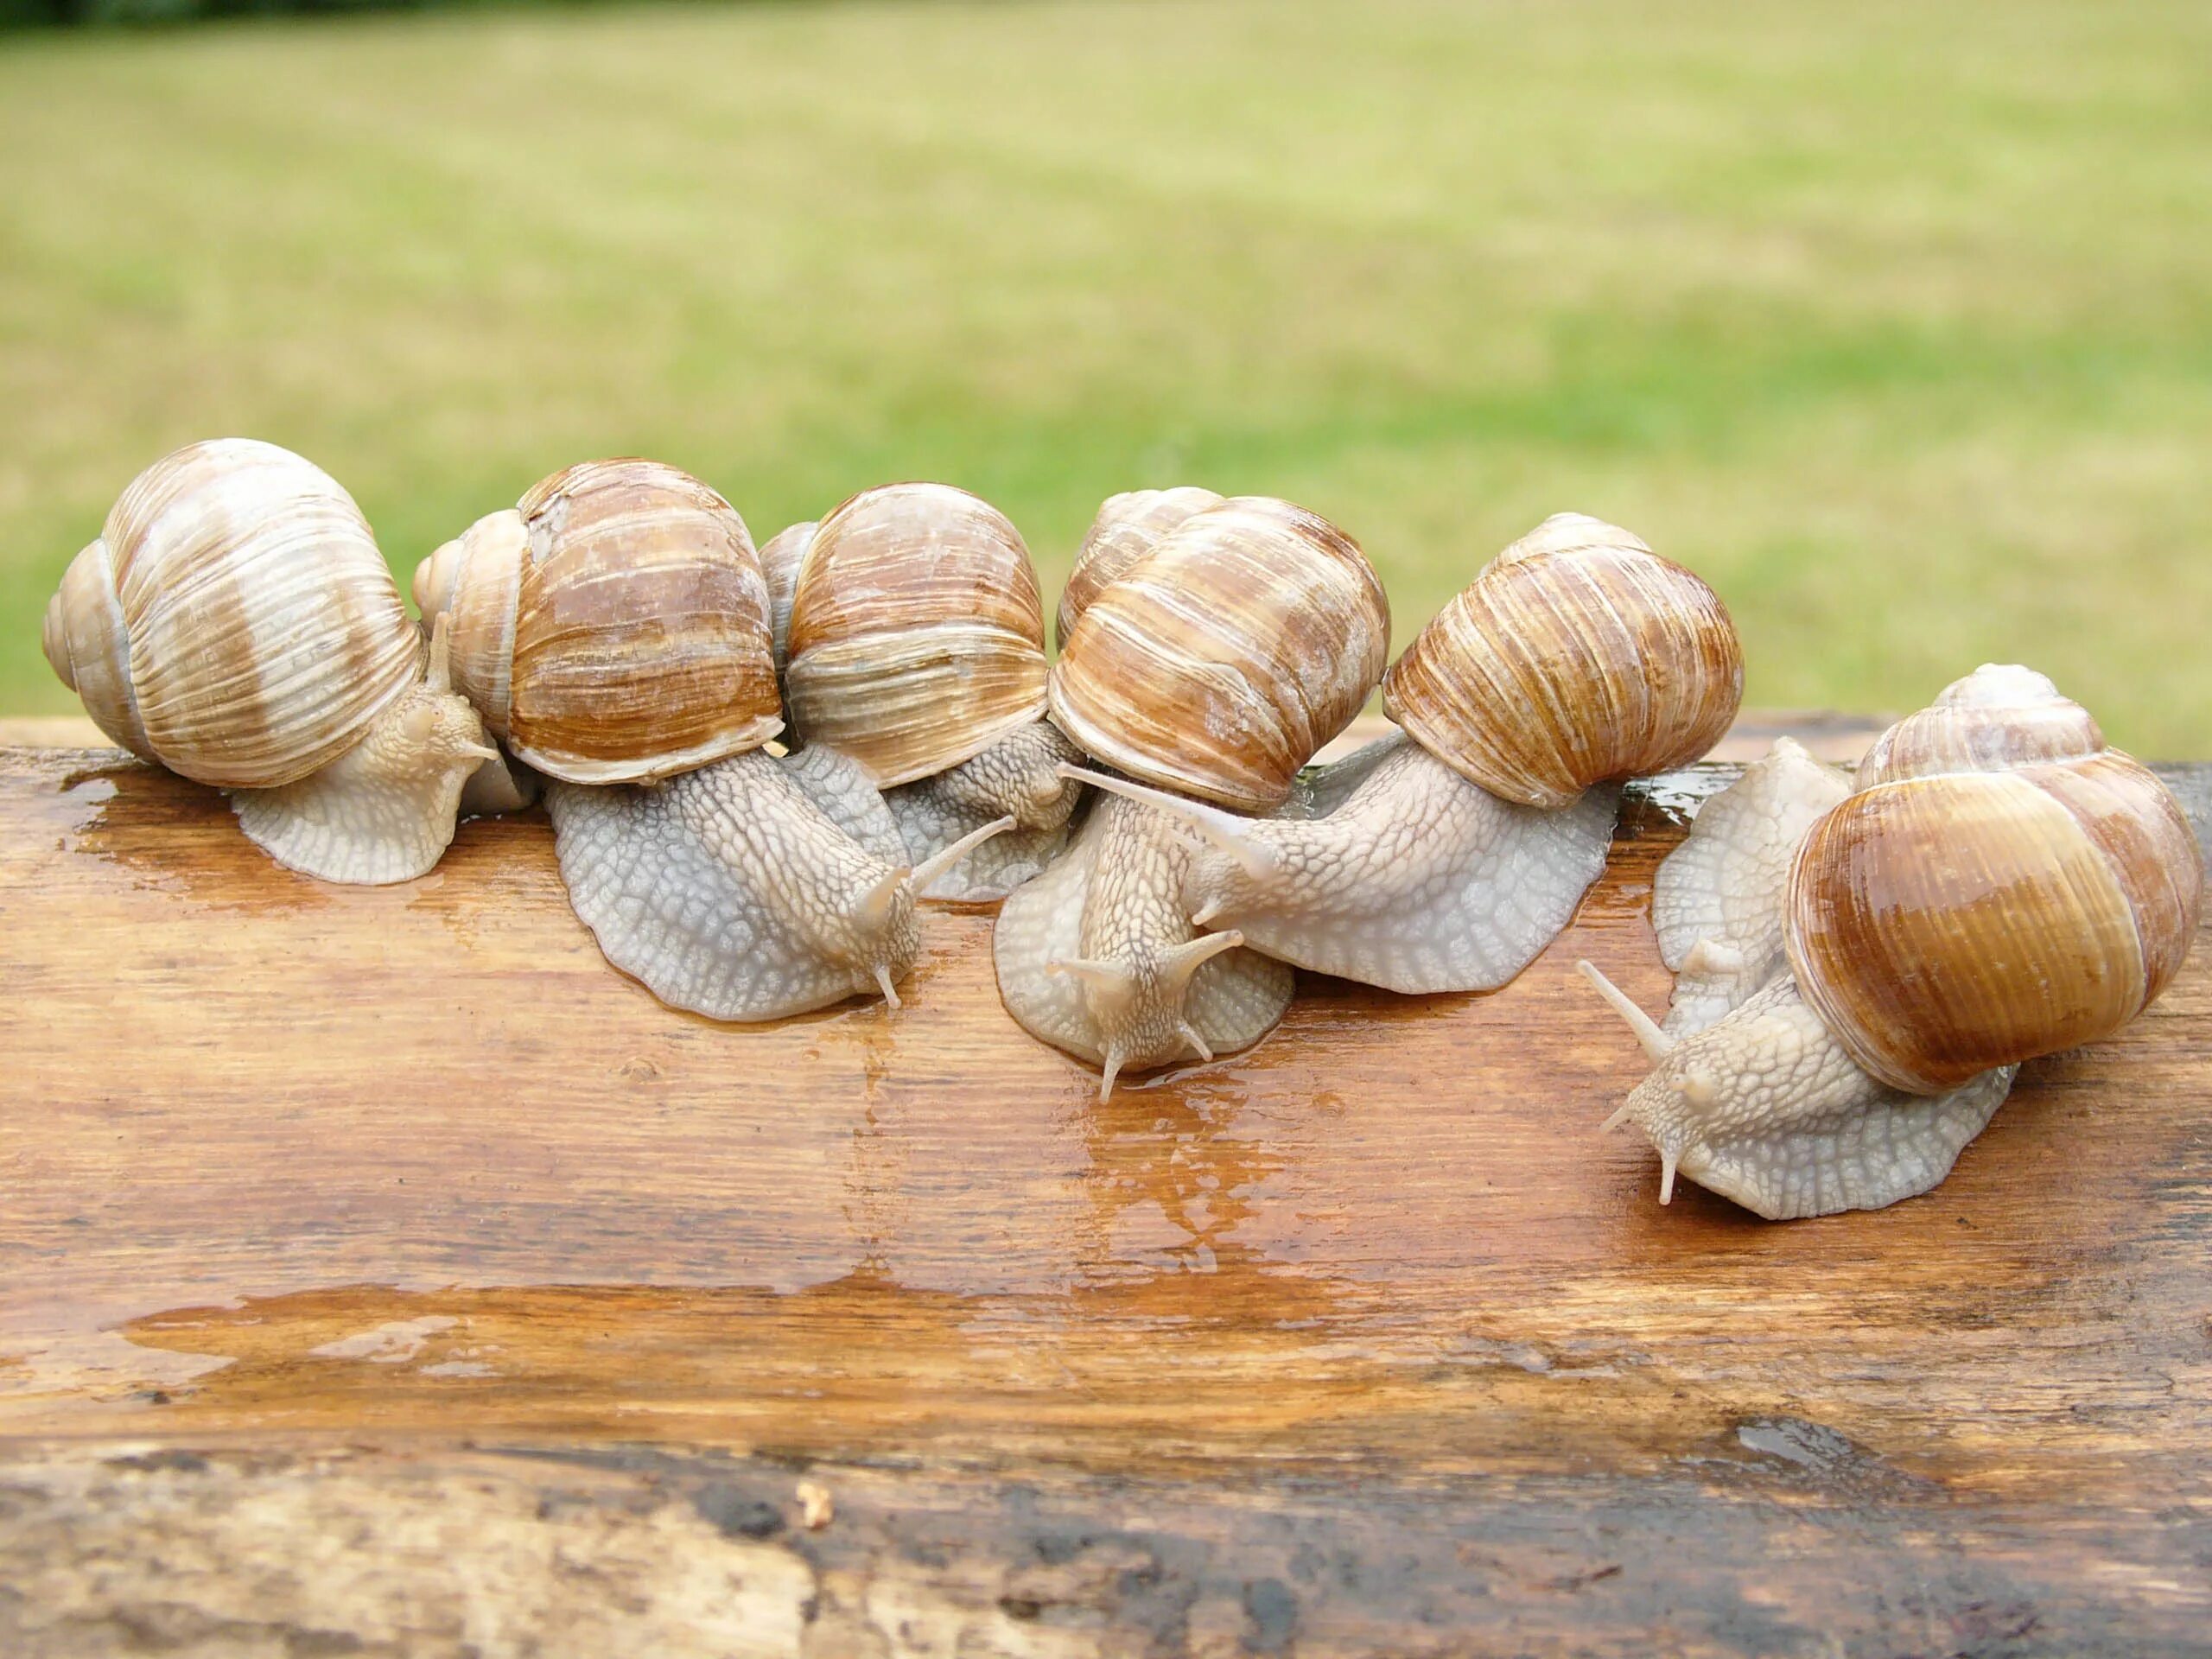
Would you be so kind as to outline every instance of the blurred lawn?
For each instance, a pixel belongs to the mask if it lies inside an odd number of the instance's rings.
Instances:
[[[2118,741],[2162,755],[2212,752],[2212,9],[2190,3],[1789,5],[1376,4],[795,5],[416,16],[0,41],[0,712],[71,708],[37,652],[38,613],[59,572],[138,467],[192,436],[251,433],[307,452],[350,486],[399,569],[556,465],[603,453],[650,453],[701,473],[766,534],[867,483],[922,475],[967,485],[1011,512],[1055,583],[1099,499],[1117,488],[1185,481],[1294,497],[1352,529],[1389,578],[1401,641],[1490,553],[1548,512],[1573,506],[1624,522],[1715,582],[1744,627],[1758,703],[1905,708],[1986,658],[2027,659],[2094,706]]]

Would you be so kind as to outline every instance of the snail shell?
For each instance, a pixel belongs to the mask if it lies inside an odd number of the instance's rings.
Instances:
[[[421,677],[422,646],[385,563],[353,500],[336,481],[305,459],[265,442],[228,438],[189,444],[151,465],[126,488],[108,515],[102,535],[73,559],[46,613],[41,642],[49,662],[105,733],[139,755],[206,785],[269,789],[298,781],[346,753]]]
[[[1863,762],[1856,791],[1816,823],[1797,850],[1789,875],[1786,944],[1802,995],[1861,1068],[1889,1086],[1922,1096],[1941,1093],[1981,1072],[2107,1037],[2128,1022],[2172,981],[2193,938],[2202,903],[2202,868],[2194,836],[2170,791],[2139,762],[2105,746],[2093,719],[2029,670],[1991,665],[1947,690],[1935,706],[1892,729]]]
[[[1299,769],[1353,719],[1382,672],[1390,617],[1381,581],[1357,543],[1324,518],[1285,501],[1252,497],[1230,499],[1185,518],[1081,609],[1049,679],[1052,717],[1085,752],[1149,784],[1247,811],[1269,811],[1287,799]]]
[[[1423,745],[1471,781],[1506,799],[1541,807],[1563,807],[1595,782],[1665,771],[1696,760],[1725,734],[1742,699],[1743,656],[1732,623],[1717,594],[1691,572],[1655,554],[1633,534],[1582,514],[1558,514],[1503,551],[1432,620],[1392,668],[1383,684],[1385,709]]]
[[[1007,517],[969,493],[942,484],[906,483],[870,489],[848,499],[819,523],[798,570],[791,604],[785,680],[796,734],[804,744],[830,746],[858,760],[886,788],[930,776],[963,762],[1044,713],[1046,665],[1041,599],[1027,550]]]
[[[790,618],[800,567],[818,529],[818,521],[804,521],[787,526],[760,548],[760,558],[770,599],[773,655],[779,674],[787,664]]]
[[[1180,486],[1168,489],[1126,492],[1109,498],[1102,505],[1081,547],[1058,604],[1056,618],[1056,637],[1063,649],[1081,613],[1102,590],[1154,546],[1160,538],[1194,513],[1218,505],[1224,499],[1214,492],[1194,486]]]
[[[745,522],[724,499],[697,479],[658,461],[627,459],[580,463],[535,484],[514,510],[491,515],[438,550],[416,574],[416,595],[427,619],[451,613],[454,682],[517,756],[558,779],[588,784],[661,779],[758,747],[780,730],[767,589]]]

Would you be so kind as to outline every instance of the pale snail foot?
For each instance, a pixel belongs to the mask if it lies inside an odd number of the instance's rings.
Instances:
[[[1179,891],[1189,850],[1167,821],[1124,800],[1100,801],[1066,853],[1006,900],[994,930],[994,956],[1002,1001],[1015,1020],[1039,1039],[1102,1067],[1102,1099],[1122,1072],[1214,1057],[1249,1047],[1278,1023],[1291,998],[1295,976],[1288,967],[1241,947],[1236,934],[1200,934],[1182,918]]]
[[[995,901],[1041,873],[1068,844],[1070,820],[1084,791],[1082,784],[1062,776],[1060,766],[1080,759],[1080,752],[1048,721],[1039,719],[1007,734],[969,760],[933,777],[888,790],[883,797],[904,837],[908,857],[922,861],[1001,816],[1012,816],[1015,827],[975,849],[946,871],[923,893],[925,898],[957,902]]]
[[[1585,893],[1603,872],[1618,805],[1617,786],[1594,787],[1571,806],[1550,811],[1510,804],[1471,784],[1401,734],[1379,740],[1335,766],[1310,770],[1282,814],[1250,819],[1114,779],[1084,774],[1104,791],[1144,801],[1188,826],[1205,845],[1192,858],[1183,896],[1201,925],[1237,929],[1249,948],[1292,964],[1407,994],[1492,989],[1510,981],[1567,927]]]
[[[1630,1122],[1643,1131],[1662,1159],[1661,1202],[1669,1202],[1677,1173],[1769,1219],[1792,1219],[1887,1205],[1936,1187],[2007,1096],[2018,1068],[1999,1067],[1942,1096],[1924,1097],[1892,1090],[1859,1069],[1800,997],[1793,976],[1777,977],[1710,1027],[1678,1039],[1670,1039],[1586,963],[1582,970],[1628,1019],[1656,1065],[1605,1127]]]
[[[424,683],[404,694],[372,726],[359,744],[319,771],[285,786],[231,791],[231,803],[245,834],[283,865],[321,880],[344,884],[383,885],[412,879],[431,870],[453,839],[463,791],[471,774],[498,754],[470,705],[440,683]]]
[[[1702,804],[1686,840],[1662,862],[1653,884],[1652,921],[1663,962],[1677,976],[1663,1030],[1678,1037],[1710,1026],[1788,969],[1784,944],[1785,889],[1792,855],[1814,822],[1850,794],[1850,781],[1842,772],[1817,761],[1797,742],[1785,735],[1727,789]]]
[[[760,1021],[809,1011],[859,995],[880,995],[898,1007],[897,986],[920,953],[914,884],[935,871],[888,862],[842,830],[771,755],[754,750],[654,786],[583,786],[550,782],[546,799],[570,901],[610,961],[671,1005],[728,1021]]]
[[[876,787],[863,765],[842,752],[820,745],[791,753],[779,763],[782,771],[832,823],[876,857],[893,866],[908,863],[907,846],[883,793]]]

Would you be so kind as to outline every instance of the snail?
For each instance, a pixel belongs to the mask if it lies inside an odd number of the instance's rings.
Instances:
[[[2002,1102],[2021,1062],[2114,1034],[2159,995],[2180,969],[2202,910],[2202,855],[2177,800],[2152,772],[2105,743],[2094,719],[2040,675],[2017,665],[1985,665],[1878,740],[1845,793],[1840,780],[1785,743],[1700,811],[1689,837],[1661,869],[1654,899],[1688,988],[1662,1029],[1586,963],[1581,969],[1630,1024],[1656,1066],[1611,1121],[1639,1126],[1662,1154],[1663,1203],[1678,1173],[1773,1219],[1885,1205],[1933,1188]]]
[[[1251,948],[1296,965],[1408,994],[1492,989],[1513,979],[1565,928],[1605,861],[1619,795],[1611,780],[1679,766],[1703,753],[1730,725],[1741,696],[1741,651],[1726,610],[1705,583],[1625,531],[1580,515],[1558,515],[1503,551],[1423,630],[1383,680],[1385,706],[1403,728],[1316,775],[1304,793],[1266,818],[1250,819],[1115,779],[1092,780],[1182,818],[1210,847],[1190,868],[1184,892],[1198,925],[1236,928]]]
[[[807,750],[823,747],[851,758],[882,791],[913,859],[926,861],[995,821],[1011,819],[1007,830],[941,873],[925,896],[963,899],[995,899],[1037,873],[1062,849],[1082,787],[1059,775],[1058,764],[1080,757],[1045,716],[1046,652],[1039,585],[1025,543],[1007,517],[970,493],[940,483],[902,483],[861,491],[805,532],[796,525],[772,542],[791,585],[785,683],[795,737]]]
[[[1088,754],[1144,783],[1071,767],[1069,773],[1110,785],[1065,858],[1008,897],[995,927],[994,950],[1002,999],[1016,1020],[1042,1039],[1103,1065],[1102,1093],[1122,1072],[1247,1047],[1276,1023],[1292,995],[1291,969],[1247,949],[1236,929],[1200,930],[1186,892],[1204,844],[1183,821],[1192,796],[1266,810],[1289,800],[1300,767],[1353,718],[1382,671],[1389,617],[1381,583],[1356,543],[1317,514],[1272,498],[1233,498],[1183,518],[1080,610],[1048,681],[1053,721]]]
[[[326,880],[370,885],[404,880],[429,870],[452,840],[463,784],[493,753],[477,717],[448,683],[447,639],[435,634],[427,653],[359,510],[337,481],[302,457],[264,442],[232,438],[192,443],[153,463],[121,493],[99,537],[73,560],[46,612],[41,642],[49,662],[105,733],[137,755],[227,792],[244,832],[282,864]]]
[[[486,516],[431,556],[416,578],[423,613],[451,628],[454,681],[517,756],[549,777],[545,798],[569,900],[609,958],[670,1004],[731,1021],[771,1019],[877,991],[891,1004],[918,953],[915,894],[988,830],[938,859],[911,866],[867,782],[835,754],[797,764],[762,747],[780,730],[767,589],[747,527],[731,505],[700,480],[660,462],[629,459],[581,463],[541,480],[514,509]]]

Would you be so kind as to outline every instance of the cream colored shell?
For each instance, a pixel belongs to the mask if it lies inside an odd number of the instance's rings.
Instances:
[[[416,591],[427,619],[450,613],[454,683],[518,756],[555,778],[583,784],[648,781],[677,774],[760,746],[782,727],[771,650],[770,600],[745,522],[723,498],[690,474],[653,461],[624,459],[583,463],[551,474],[528,491],[516,510],[488,515],[418,569]]]
[[[275,788],[313,774],[357,745],[380,714],[420,677],[422,645],[390,572],[355,503],[336,481],[303,458],[264,442],[230,438],[189,444],[150,466],[127,487],[109,514],[101,537],[76,556],[48,609],[41,639],[48,658],[105,733],[139,754],[207,785],[239,788]]]
[[[1014,526],[998,511],[965,491],[937,483],[904,483],[870,489],[851,498],[819,522],[798,572],[791,611],[785,682],[795,734],[802,743],[833,747],[861,762],[880,788],[914,781],[960,764],[1044,713],[1046,664],[1041,598],[1027,550]]]
[[[1357,545],[1338,528],[1308,510],[1272,498],[1233,498],[1185,517],[1095,597],[1078,616],[1049,680],[1052,714],[1065,732],[1091,755],[1147,783],[1248,811],[1265,812],[1282,804],[1300,768],[1355,717],[1379,677],[1386,659],[1390,617],[1381,581]]]
[[[1595,782],[1665,771],[1698,760],[1725,734],[1742,699],[1743,658],[1733,625],[1716,594],[1688,570],[1656,555],[1633,534],[1581,514],[1560,514],[1499,554],[1417,637],[1384,680],[1384,707],[1417,741],[1471,781],[1509,800],[1548,808],[1567,805]]]
[[[1078,552],[1056,612],[1056,638],[1063,648],[1081,613],[1100,591],[1150,550],[1160,538],[1192,515],[1219,504],[1223,498],[1212,491],[1192,486],[1128,492],[1111,496],[1103,504]]]
[[[1797,850],[1789,877],[1787,944],[1802,995],[1862,1068],[1890,1086],[1927,1096],[1943,1092],[1984,1071],[2112,1035],[2171,982],[2194,936],[2202,903],[2202,865],[2195,837],[2170,791],[2138,761],[2105,747],[2093,721],[2038,676],[2017,668],[1987,667],[1884,736],[1862,766],[1857,791],[1818,822]]]

